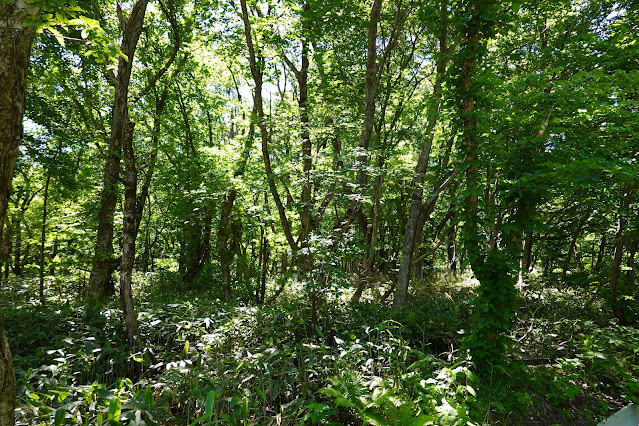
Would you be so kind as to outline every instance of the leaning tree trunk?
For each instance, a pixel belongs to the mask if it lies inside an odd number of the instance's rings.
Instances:
[[[11,184],[17,158],[19,144],[22,138],[22,120],[25,103],[26,77],[31,46],[36,28],[24,24],[27,17],[38,16],[42,7],[30,5],[26,0],[10,0],[6,2],[0,2],[0,237],[2,236],[7,212]],[[0,426],[13,425],[15,420],[14,413],[16,386],[12,360],[0,313]]]
[[[448,61],[447,21],[448,13],[448,0],[442,0],[441,7],[441,21],[442,29],[439,41],[440,56],[437,66],[437,75],[432,94],[432,101],[430,106],[425,140],[421,148],[413,179],[411,204],[402,250],[396,290],[393,307],[396,310],[401,308],[407,298],[411,267],[415,244],[415,238],[417,234],[419,217],[423,209],[423,187],[434,136],[434,131],[438,116],[440,99],[442,95],[442,86]]]

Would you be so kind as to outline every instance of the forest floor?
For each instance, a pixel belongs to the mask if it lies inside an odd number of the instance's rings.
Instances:
[[[384,289],[374,289],[365,301],[354,306],[344,302],[346,293],[338,288],[324,295],[317,326],[312,326],[307,296],[299,286],[267,305],[257,306],[249,286],[239,291],[236,303],[221,302],[221,290],[203,282],[189,291],[182,290],[171,273],[138,275],[135,288],[143,346],[133,354],[123,339],[123,324],[116,300],[105,306],[97,317],[87,318],[79,297],[82,285],[74,276],[49,280],[45,307],[37,299],[37,278],[13,278],[3,283],[1,307],[19,381],[17,424],[155,424],[178,425],[217,424],[398,424],[591,425],[607,417],[630,402],[639,402],[639,330],[611,322],[603,297],[596,289],[538,282],[521,286],[512,331],[509,361],[488,371],[476,372],[463,349],[475,286],[465,277],[443,274],[414,286],[409,306],[397,313],[379,301]]]

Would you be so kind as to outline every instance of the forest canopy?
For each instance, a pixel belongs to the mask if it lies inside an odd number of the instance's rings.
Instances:
[[[631,402],[639,405],[639,289],[635,277],[635,256],[639,243],[639,5],[633,0],[204,0],[4,0],[0,8],[0,424],[370,424],[375,425],[478,424],[595,424]]]

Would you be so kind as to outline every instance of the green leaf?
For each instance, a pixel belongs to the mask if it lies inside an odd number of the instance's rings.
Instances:
[[[57,40],[61,46],[65,47],[65,44],[64,39],[60,32],[55,28],[51,26],[47,27],[47,30],[52,33]]]
[[[66,411],[63,409],[59,409],[55,411],[54,424],[56,426],[63,425],[65,421],[65,417]]]
[[[205,413],[208,414],[212,414],[213,412],[214,403],[215,397],[215,391],[212,390],[208,392],[207,397],[205,403]]]
[[[155,404],[153,393],[150,387],[147,387],[145,391],[143,401],[145,406],[149,407],[153,407]]]
[[[112,398],[109,404],[108,415],[108,419],[106,420],[115,420],[115,421],[119,420],[119,417],[121,413],[121,403],[119,398],[115,397],[116,398]]]

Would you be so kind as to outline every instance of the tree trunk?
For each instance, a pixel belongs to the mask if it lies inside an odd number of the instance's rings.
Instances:
[[[218,243],[220,254],[221,277],[221,281],[224,291],[224,295],[228,300],[231,296],[231,263],[235,254],[230,246],[231,228],[231,214],[237,193],[236,189],[231,189],[224,197],[221,204],[220,221],[218,231]]]
[[[627,263],[629,269],[628,276],[629,283],[634,286],[635,276],[635,256],[637,251],[638,245],[638,241],[635,239],[631,244],[629,249],[629,253]]]
[[[48,174],[47,175],[44,194],[42,219],[41,228],[41,237],[39,255],[39,294],[40,302],[43,306],[45,304],[44,293],[44,279],[45,257],[44,253],[46,237],[46,228],[47,212],[48,202],[49,188],[51,176],[52,175]]]
[[[479,296],[475,303],[469,347],[478,371],[491,371],[490,367],[504,355],[504,332],[508,329],[515,292],[508,259],[496,248],[486,253],[486,242],[483,235],[479,212],[479,196],[482,192],[478,166],[480,137],[477,127],[477,116],[475,105],[480,87],[476,81],[476,67],[479,63],[481,32],[488,25],[487,18],[491,13],[486,0],[470,0],[469,5],[470,15],[465,25],[465,37],[462,55],[461,74],[461,116],[463,124],[463,139],[465,151],[466,176],[465,224],[463,229],[464,247],[473,271],[480,283]],[[486,200],[486,205],[491,204],[491,200]],[[493,222],[491,230],[496,226]]]
[[[447,236],[448,240],[447,248],[448,268],[452,273],[457,273],[456,248],[456,227],[452,226]]]
[[[596,262],[594,266],[594,270],[595,272],[599,272],[604,258],[607,241],[606,234],[603,234],[600,243]]]
[[[19,217],[14,220],[12,224],[12,228],[14,231],[14,235],[15,241],[13,249],[13,264],[12,271],[14,275],[18,276],[22,275],[22,225],[21,227],[22,221],[21,217]]]
[[[262,305],[265,301],[266,285],[267,272],[268,268],[269,252],[268,242],[266,234],[264,231],[263,227],[261,227],[262,231],[262,235],[260,251],[261,257],[260,261],[261,267],[261,271],[260,284],[258,294],[258,304]]]
[[[138,329],[137,315],[134,308],[132,293],[132,276],[135,258],[135,251],[137,232],[137,174],[133,146],[133,135],[134,123],[129,120],[128,113],[126,117],[127,124],[123,136],[123,154],[125,170],[124,190],[122,251],[120,269],[120,296],[121,306],[126,326],[126,335],[129,345],[134,348],[139,347],[140,343]]]
[[[412,262],[416,240],[419,219],[423,209],[423,186],[433,141],[435,127],[439,114],[439,104],[442,93],[442,88],[448,61],[447,21],[448,15],[448,0],[441,0],[441,34],[439,40],[439,55],[436,80],[433,88],[431,104],[428,113],[429,114],[426,132],[426,137],[421,148],[412,184],[412,190],[411,205],[402,248],[400,265],[395,296],[393,303],[393,309],[397,310],[401,308],[405,302],[407,296]]]
[[[243,20],[245,37],[249,54],[249,64],[254,83],[254,107],[258,117],[251,117],[258,120],[258,126],[260,130],[262,153],[267,181],[269,189],[277,208],[280,220],[287,242],[294,252],[298,251],[299,247],[292,233],[290,221],[288,219],[284,205],[277,189],[271,161],[271,155],[269,147],[269,132],[266,123],[263,105],[262,86],[263,88],[263,74],[261,68],[261,63],[258,63],[258,59],[253,41],[248,9],[246,0],[241,0],[242,20]]]
[[[15,419],[14,411],[16,392],[16,386],[15,375],[12,361],[12,357],[4,329],[2,318],[2,314],[0,312],[0,426],[10,426],[14,425]]]
[[[121,50],[129,60],[119,57],[117,77],[114,82],[115,88],[112,112],[111,127],[107,158],[105,163],[100,208],[98,215],[98,230],[95,249],[87,292],[87,304],[91,306],[98,302],[104,301],[115,293],[112,277],[112,273],[117,267],[117,262],[114,258],[113,240],[114,224],[114,215],[118,197],[118,189],[121,167],[120,160],[122,152],[124,133],[129,125],[128,103],[129,87],[134,55],[142,28],[148,0],[138,0],[134,5],[122,31]]]
[[[576,244],[579,236],[588,219],[590,216],[590,212],[585,215],[579,223],[576,230],[572,233],[571,241],[566,259],[563,266],[562,275],[562,280],[566,280],[567,272],[569,268],[572,255],[575,255],[576,260],[579,264],[578,254],[576,250]]]
[[[26,25],[25,21],[29,18],[40,16],[41,6],[33,6],[25,0],[10,0],[6,2],[0,2],[0,236],[4,235],[4,229],[12,180],[23,130],[22,121],[25,104],[26,78],[31,47],[35,31],[35,26]],[[12,426],[15,421],[14,411],[16,392],[15,375],[11,356],[0,312],[0,426]],[[4,244],[4,240],[0,244]]]
[[[231,217],[235,201],[237,197],[237,188],[231,188],[224,196],[221,204],[220,221],[218,231],[218,246],[220,254],[221,277],[221,281],[226,299],[230,299],[232,293],[231,282],[231,264],[237,252],[239,245],[239,239],[235,239],[238,244],[232,244],[232,235],[233,229]],[[234,173],[236,179],[244,174],[250,153],[253,145],[255,130],[255,124],[252,120],[249,126],[248,136],[246,140],[240,161]],[[256,110],[254,105],[253,112],[253,116]]]
[[[530,272],[531,268],[533,242],[534,234],[532,230],[528,230],[525,235],[525,239],[523,243],[523,251],[522,256],[521,267],[522,279],[526,278]]]
[[[628,222],[627,215],[627,211],[631,203],[633,196],[633,190],[626,188],[624,192],[625,194],[624,199],[622,200],[618,214],[617,227],[615,237],[615,241],[614,252],[610,272],[610,294],[609,299],[611,304],[613,316],[617,318],[622,325],[627,325],[628,323],[623,305],[618,299],[618,283],[624,248],[624,232]]]

